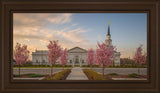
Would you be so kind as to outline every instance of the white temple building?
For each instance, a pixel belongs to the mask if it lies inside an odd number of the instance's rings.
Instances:
[[[83,65],[87,65],[86,59],[87,57],[87,50],[84,49],[79,47],[76,47],[72,48],[67,51],[69,59],[67,64],[70,65],[72,65],[73,68],[75,65],[79,65],[81,67]],[[46,50],[37,50],[34,52],[32,52],[32,59],[33,65],[50,65],[50,63],[48,63],[48,56],[47,56],[49,52]],[[107,45],[112,45],[112,42],[110,32],[110,26],[108,22],[108,31],[105,42]],[[113,61],[114,65],[120,65],[120,52],[114,51],[114,53],[115,59]],[[58,61],[60,60],[57,60],[57,64],[59,63]]]

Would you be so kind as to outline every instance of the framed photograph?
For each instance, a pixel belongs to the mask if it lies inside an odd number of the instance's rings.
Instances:
[[[147,93],[160,93],[160,88],[159,83],[160,78],[159,67],[159,42],[158,44],[159,36],[159,0],[155,1],[146,1],[122,0],[118,1],[116,0],[112,1],[108,0],[96,1],[97,0],[89,1],[66,1],[68,0],[53,1],[49,0],[45,1],[41,0],[34,1],[22,0],[24,1],[16,0],[1,0],[1,51],[1,68],[0,72],[1,90],[2,93],[23,92],[32,92],[73,93],[77,92],[83,93],[87,92],[88,93],[93,92],[98,93],[138,93],[142,92]]]

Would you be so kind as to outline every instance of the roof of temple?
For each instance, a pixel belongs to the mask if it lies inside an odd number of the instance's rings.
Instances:
[[[75,47],[70,49],[66,52],[69,52],[77,48],[84,51],[85,52],[86,52],[88,51],[84,49],[79,47]]]

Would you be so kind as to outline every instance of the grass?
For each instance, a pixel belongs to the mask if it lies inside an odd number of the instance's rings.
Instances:
[[[138,74],[134,73],[130,74],[129,73],[128,77],[137,78],[138,78]]]
[[[19,75],[18,74],[14,74],[13,77],[19,77]]]
[[[120,74],[114,73],[110,73],[107,75],[118,75]]]
[[[33,77],[43,77],[45,75],[31,73],[27,73],[29,74],[23,74],[24,76]]]
[[[20,76],[26,76],[30,78],[37,77],[43,77],[45,75],[31,73],[27,73],[29,74],[23,74]],[[19,75],[15,74],[14,73],[13,77],[19,77]]]
[[[52,68],[50,67],[20,67],[23,68]],[[52,67],[55,68],[64,68],[62,67]],[[71,67],[63,67],[66,68],[73,68]],[[20,68],[18,67],[12,67],[15,68]]]

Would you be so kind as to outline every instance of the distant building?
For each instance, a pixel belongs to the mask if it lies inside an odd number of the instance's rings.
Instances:
[[[72,48],[67,51],[69,59],[67,64],[70,65],[72,65],[74,67],[76,65],[81,65],[79,66],[86,65],[87,65],[86,59],[87,55],[87,50],[83,49],[79,47],[76,47]],[[32,59],[33,65],[50,65],[50,63],[48,63],[48,56],[47,56],[49,52],[46,50],[37,50],[34,52],[32,52]],[[105,42],[107,45],[112,45],[112,42],[110,32],[110,26],[108,23],[108,31]],[[114,65],[120,65],[120,52],[114,51],[115,60],[114,58],[113,62],[114,60]],[[58,61],[60,60],[57,60],[57,64],[59,63]]]
[[[83,49],[79,47],[75,47],[71,49],[70,49],[67,51],[69,59],[67,64],[70,65],[72,65],[74,67],[76,65],[81,65],[79,66],[86,65],[87,65],[86,60],[87,54],[87,50]],[[48,63],[48,56],[47,56],[49,52],[45,50],[37,50],[34,52],[32,52],[32,59],[33,65],[50,65],[50,63]],[[59,62],[58,61],[60,60],[57,60],[57,65]]]

